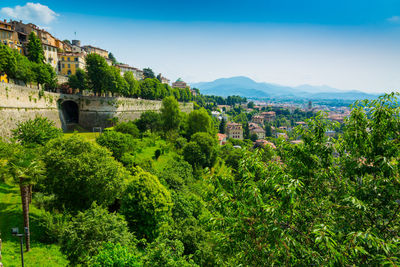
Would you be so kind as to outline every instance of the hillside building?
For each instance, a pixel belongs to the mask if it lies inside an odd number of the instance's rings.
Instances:
[[[172,82],[172,87],[174,88],[178,88],[182,89],[189,88],[190,90],[190,86],[180,78],[177,80],[173,83]]]
[[[143,71],[137,68],[129,66],[130,65],[124,64],[118,64],[114,66],[120,69],[120,72],[122,76],[123,76],[125,72],[132,72],[136,80],[142,80],[144,78]]]
[[[76,74],[76,70],[79,68],[81,69],[85,69],[85,59],[86,53],[79,53],[65,52],[63,53],[59,53],[58,56],[59,59],[58,63],[58,67],[57,69],[59,74],[67,76]]]
[[[252,127],[254,128],[250,128],[249,131],[250,135],[254,135],[253,134],[257,135],[257,139],[264,139],[265,137],[265,130],[263,128],[259,127]]]
[[[274,111],[270,111],[268,112],[263,112],[262,111],[261,116],[263,116],[266,122],[272,122],[274,121],[276,117],[276,113]]]
[[[226,133],[228,138],[237,139],[243,140],[243,129],[241,124],[239,123],[228,123],[226,126]]]
[[[260,115],[256,115],[252,117],[252,122],[253,122],[260,125],[264,125],[265,118],[263,118],[265,117]]]

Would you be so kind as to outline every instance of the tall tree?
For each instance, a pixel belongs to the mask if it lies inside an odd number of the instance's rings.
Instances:
[[[29,206],[32,192],[31,188],[33,184],[37,182],[43,176],[44,172],[44,166],[42,162],[38,160],[36,155],[32,151],[26,150],[21,149],[9,162],[11,172],[15,182],[19,184],[22,204],[23,216],[24,227],[26,227],[27,231],[25,235],[26,247],[26,251],[30,251],[30,237],[29,214]]]
[[[224,134],[225,134],[226,122],[224,118],[223,117],[219,125],[219,133]]]
[[[26,57],[20,54],[21,53],[17,50],[13,50],[14,56],[16,60],[16,68],[15,72],[9,77],[22,81],[26,84],[32,82],[34,79],[35,75],[33,71],[32,66],[33,63]],[[1,56],[0,56],[1,59],[3,57]]]
[[[68,82],[71,88],[81,90],[83,90],[87,88],[87,80],[85,71],[79,68],[76,70],[76,74],[72,75],[69,76]]]
[[[155,75],[152,69],[150,68],[144,68],[143,71],[144,76],[145,80],[147,78],[155,78]]]
[[[118,63],[114,55],[110,52],[109,51],[108,57],[112,62],[113,65],[116,65]]]
[[[33,62],[39,63],[43,63],[44,61],[44,54],[41,41],[40,40],[34,32],[32,31],[29,36],[29,41],[27,46],[28,50],[28,59]]]
[[[88,81],[88,85],[91,90],[99,95],[103,93],[108,91],[108,80],[110,76],[110,69],[105,59],[101,56],[93,53],[86,56],[86,69]]]
[[[213,127],[212,120],[210,116],[204,108],[200,108],[202,109],[191,111],[188,117],[187,132],[188,137],[192,136],[194,133],[201,132],[212,133],[213,129]]]
[[[139,83],[134,77],[133,73],[129,71],[124,73],[124,78],[126,81],[128,85],[128,89],[127,96],[134,97],[138,97],[139,95]]]
[[[270,123],[266,123],[265,126],[265,134],[267,137],[271,137],[272,135],[272,127]]]
[[[178,129],[181,122],[181,118],[178,101],[172,96],[171,96],[164,98],[162,102],[161,113],[161,114],[163,125],[163,127],[165,131],[177,130]]]
[[[15,56],[12,51],[9,47],[1,43],[0,44],[0,75],[4,73],[5,73],[10,76],[14,76],[13,75],[16,71],[17,64]]]

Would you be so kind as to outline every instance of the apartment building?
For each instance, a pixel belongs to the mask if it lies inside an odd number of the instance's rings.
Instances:
[[[241,124],[239,123],[228,123],[226,126],[226,133],[228,138],[238,139],[242,140],[243,138],[243,129]]]

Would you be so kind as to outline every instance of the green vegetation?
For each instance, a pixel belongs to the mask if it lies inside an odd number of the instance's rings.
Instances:
[[[19,80],[28,83],[35,83],[44,86],[45,89],[52,90],[57,86],[57,79],[55,71],[51,65],[45,63],[44,58],[44,54],[40,39],[32,32],[29,36],[29,41],[27,46],[28,50],[28,57],[21,55],[18,50],[14,50],[1,43],[0,46],[0,74],[5,74],[10,78]]]
[[[13,265],[18,253],[18,242],[10,236],[9,229],[16,225],[23,226],[23,216],[19,190],[16,185],[23,178],[23,186],[32,187],[32,201],[29,214],[32,250],[25,255],[30,265],[135,266],[384,266],[399,266],[400,192],[400,109],[396,93],[371,101],[356,102],[352,107],[351,113],[342,126],[343,132],[337,139],[326,135],[326,131],[338,126],[320,113],[295,128],[293,134],[301,137],[302,142],[293,144],[282,139],[273,139],[274,145],[257,148],[251,140],[229,140],[224,146],[217,143],[215,121],[208,114],[208,110],[200,108],[188,115],[182,115],[173,97],[164,97],[162,114],[146,113],[137,120],[126,123],[118,123],[91,141],[86,140],[83,133],[68,134],[62,137],[50,135],[47,143],[26,141],[24,145],[0,143],[0,179],[8,182],[0,182],[0,229],[4,243],[3,247],[4,263]],[[31,129],[21,128],[23,135]],[[239,113],[240,117],[244,120],[247,114]],[[23,192],[22,199],[27,199]]]

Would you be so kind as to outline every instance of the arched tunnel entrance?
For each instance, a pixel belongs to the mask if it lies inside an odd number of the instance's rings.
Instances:
[[[66,123],[68,124],[75,123],[79,123],[79,108],[77,103],[73,101],[67,100],[68,101],[64,101],[61,105],[62,112]]]

